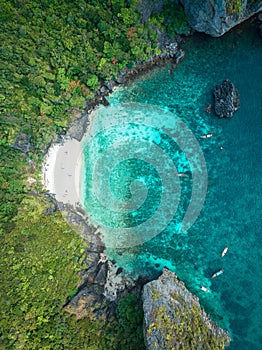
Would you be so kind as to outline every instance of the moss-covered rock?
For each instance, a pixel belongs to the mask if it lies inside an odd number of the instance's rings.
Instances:
[[[228,332],[220,328],[217,324],[210,320],[209,316],[201,309],[198,298],[190,293],[186,288],[183,282],[179,281],[176,274],[164,268],[162,275],[157,279],[145,285],[143,291],[144,326],[145,340],[147,349],[151,350],[164,349],[189,349],[193,350],[200,349],[223,349],[228,345],[230,340]]]

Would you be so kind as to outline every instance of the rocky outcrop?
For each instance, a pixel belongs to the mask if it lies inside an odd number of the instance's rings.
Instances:
[[[144,325],[144,329],[146,346],[148,350],[167,349],[221,349],[225,346],[229,345],[230,338],[228,332],[218,327],[201,308],[197,297],[191,294],[186,288],[183,282],[179,281],[176,274],[164,268],[162,275],[158,279],[148,283],[144,286],[143,293]]]
[[[245,0],[241,1],[233,0],[232,1],[226,0],[180,0],[180,2],[184,7],[185,12],[188,18],[189,23],[192,28],[199,32],[203,32],[212,36],[217,37],[222,35],[233,27],[249,18],[262,10],[262,0],[253,1]]]
[[[232,117],[234,112],[239,109],[240,105],[239,94],[237,89],[234,85],[230,80],[227,79],[222,82],[222,84],[216,86],[213,92],[214,100],[214,107],[216,115],[217,115],[221,118],[230,118]]]
[[[75,208],[68,204],[58,203],[59,210],[64,213],[66,219],[85,240],[87,242],[87,246],[81,258],[82,269],[79,273],[81,280],[75,294],[71,299],[67,301],[64,307],[67,312],[76,315],[77,319],[85,317],[93,318],[102,317],[109,318],[114,314],[117,300],[125,290],[131,290],[136,287],[136,281],[126,276],[123,271],[116,266],[114,261],[108,260],[99,230],[95,228],[89,223],[84,210],[80,207]]]

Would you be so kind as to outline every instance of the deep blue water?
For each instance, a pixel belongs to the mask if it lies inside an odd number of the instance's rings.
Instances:
[[[92,221],[101,226],[108,246],[107,254],[131,274],[157,276],[165,265],[173,270],[200,299],[202,306],[221,326],[229,330],[233,340],[229,349],[242,350],[257,350],[262,348],[262,274],[261,270],[262,242],[260,213],[261,193],[261,148],[262,86],[262,42],[252,26],[244,25],[217,39],[197,34],[186,43],[186,58],[171,74],[170,66],[150,72],[129,86],[119,88],[108,98],[112,107],[99,109],[90,132],[92,137],[87,136],[84,156],[83,201]],[[205,111],[206,106],[212,102],[212,88],[226,78],[230,79],[240,91],[241,107],[230,120],[221,119]],[[202,209],[193,225],[184,231],[180,229],[185,213],[189,210],[194,193],[196,206]],[[225,273],[212,280],[211,274],[223,267]],[[214,133],[214,137],[207,139],[200,138],[205,133]],[[155,221],[151,219],[163,203],[163,207]],[[221,259],[221,253],[225,246],[229,247],[228,253]],[[209,289],[210,293],[200,291],[201,284]],[[176,172],[185,173],[185,177],[177,177]],[[202,195],[207,184],[206,197]]]

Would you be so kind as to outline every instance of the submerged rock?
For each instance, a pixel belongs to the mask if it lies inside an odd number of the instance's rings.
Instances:
[[[252,1],[245,0],[241,1],[209,0],[210,1],[196,0],[180,0],[184,7],[185,12],[188,18],[189,23],[192,28],[199,32],[203,32],[212,36],[217,37],[222,35],[233,27],[249,18],[262,10],[262,0]]]
[[[144,324],[145,342],[148,350],[167,349],[221,349],[229,345],[230,339],[228,332],[220,328],[215,322],[211,321],[209,317],[201,308],[197,297],[191,294],[186,288],[183,282],[179,281],[176,274],[164,268],[162,275],[158,279],[148,283],[144,286],[143,293]]]
[[[220,118],[230,118],[232,117],[234,112],[239,109],[240,105],[239,94],[237,89],[234,85],[230,80],[227,79],[222,82],[222,84],[216,86],[213,92],[214,99],[215,105],[214,104],[215,112]]]

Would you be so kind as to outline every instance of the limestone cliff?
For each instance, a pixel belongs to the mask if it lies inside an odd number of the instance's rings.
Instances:
[[[156,280],[150,282],[145,285],[143,291],[144,324],[145,342],[148,350],[167,349],[215,349],[217,350],[222,349],[229,344],[230,339],[228,333],[224,330],[218,327],[218,325],[209,319],[208,315],[201,309],[197,298],[186,289],[183,282],[179,281],[174,273],[164,268],[162,275]]]
[[[180,0],[181,3],[188,18],[189,23],[192,28],[199,32],[203,32],[212,36],[217,37],[222,35],[233,27],[247,19],[258,12],[262,11],[262,0]]]

